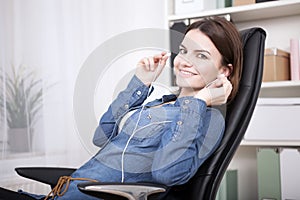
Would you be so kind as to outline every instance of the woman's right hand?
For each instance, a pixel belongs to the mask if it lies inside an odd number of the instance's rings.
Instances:
[[[207,106],[218,105],[220,105],[226,103],[229,96],[232,90],[232,85],[225,75],[221,74],[220,74],[215,82],[209,86],[202,89],[195,95],[195,97],[203,100],[206,102]]]
[[[138,62],[135,74],[145,85],[150,86],[150,84],[156,80],[161,73],[166,64],[166,62],[169,57],[166,52],[162,52],[161,54],[158,54],[151,57],[148,57],[144,58]]]

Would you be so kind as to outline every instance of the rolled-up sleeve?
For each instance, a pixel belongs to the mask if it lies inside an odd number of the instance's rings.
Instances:
[[[101,147],[109,138],[113,136],[114,130],[117,120],[133,107],[141,105],[147,97],[149,92],[149,88],[145,85],[135,76],[133,76],[129,83],[127,87],[124,91],[120,92],[116,99],[112,102],[108,109],[103,115],[100,120],[99,125],[94,133],[93,142],[95,145]]]
[[[162,138],[159,150],[155,153],[152,169],[153,178],[159,183],[165,184],[170,186],[173,185],[178,185],[186,183],[196,172],[199,167],[212,153],[218,145],[223,135],[225,125],[223,117],[219,111],[214,109],[208,108],[207,107],[204,101],[191,97],[178,98],[175,104],[180,107],[180,114],[175,118],[170,130],[166,130]]]

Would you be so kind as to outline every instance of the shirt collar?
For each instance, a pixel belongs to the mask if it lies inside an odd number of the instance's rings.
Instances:
[[[159,105],[165,103],[167,103],[171,101],[175,101],[177,98],[177,96],[173,94],[168,94],[170,95],[163,95],[162,98],[154,100],[154,101],[149,102],[144,106],[149,107]]]
[[[178,97],[174,94],[169,94],[171,95],[163,95],[161,99],[162,103],[166,103],[171,101],[175,101],[177,98]]]

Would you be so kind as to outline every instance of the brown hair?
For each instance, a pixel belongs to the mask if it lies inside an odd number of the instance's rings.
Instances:
[[[210,38],[210,39],[214,44],[222,56],[221,62],[222,66],[227,66],[228,64],[232,64],[233,68],[232,68],[230,76],[228,77],[233,87],[232,91],[227,101],[230,102],[236,94],[238,90],[239,83],[242,69],[242,63],[243,53],[242,44],[241,40],[240,35],[234,24],[222,17],[208,17],[210,18],[205,18],[195,22],[190,25],[186,30],[185,34],[191,30],[196,29],[200,30],[203,33]]]

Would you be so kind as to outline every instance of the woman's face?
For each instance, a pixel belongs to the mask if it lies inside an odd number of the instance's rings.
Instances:
[[[174,69],[176,77],[176,84],[182,89],[187,88],[195,90],[193,91],[198,91],[217,78],[217,75],[221,73],[221,60],[222,56],[221,55],[211,40],[203,33],[197,29],[193,29],[188,32],[185,36],[179,48],[179,54],[175,57],[174,62]]]

